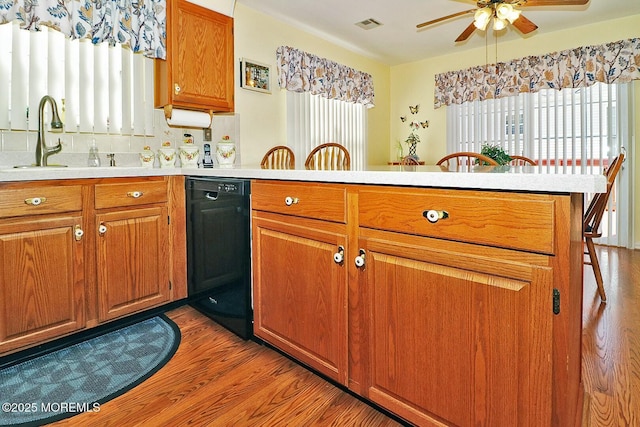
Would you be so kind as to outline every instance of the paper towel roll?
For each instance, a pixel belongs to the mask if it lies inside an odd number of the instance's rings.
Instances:
[[[205,112],[187,110],[183,110],[172,108],[166,116],[167,124],[171,126],[194,128],[209,128],[211,124],[211,116]]]

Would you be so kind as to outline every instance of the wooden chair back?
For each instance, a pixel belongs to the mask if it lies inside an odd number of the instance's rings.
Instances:
[[[445,156],[439,160],[436,164],[448,170],[451,169],[451,165],[456,165],[456,170],[461,171],[470,171],[477,166],[498,166],[497,162],[491,158],[480,153],[470,152],[456,152]]]
[[[419,162],[415,157],[411,156],[406,156],[402,158],[400,164],[406,166],[418,166],[419,164]]]
[[[275,146],[268,151],[264,156],[261,162],[261,168],[266,169],[295,169],[295,156],[292,150],[286,146]]]
[[[624,160],[624,154],[622,153],[616,157],[605,171],[607,179],[607,188],[605,192],[595,194],[585,212],[583,219],[583,235],[586,246],[586,253],[589,257],[589,261],[585,261],[585,264],[592,265],[599,293],[602,301],[606,301],[606,294],[604,289],[602,276],[593,240],[602,236],[600,229],[601,222],[607,207],[612,192],[614,187],[615,181]]]
[[[319,145],[312,150],[307,157],[305,163],[305,168],[313,170],[350,170],[350,156],[348,150],[343,145],[331,142]]]
[[[512,165],[518,166],[537,165],[537,162],[525,156],[517,155],[510,155],[511,159],[512,159],[510,163]]]

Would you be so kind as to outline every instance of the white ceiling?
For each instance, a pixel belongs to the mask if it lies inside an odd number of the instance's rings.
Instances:
[[[473,14],[464,15],[418,30],[415,25],[446,15],[475,8],[475,1],[470,0],[285,0],[235,0],[239,3],[356,52],[391,65],[395,65],[468,49],[485,46],[485,33],[476,30],[466,42],[454,43],[457,37],[469,24],[473,18]],[[521,7],[524,15],[539,26],[537,30],[525,36],[511,27],[499,33],[499,42],[521,38],[535,38],[536,35],[631,15],[640,14],[640,0],[591,0],[586,6]],[[371,17],[384,25],[368,30],[363,30],[354,24]],[[492,43],[494,35],[492,30],[488,32]]]

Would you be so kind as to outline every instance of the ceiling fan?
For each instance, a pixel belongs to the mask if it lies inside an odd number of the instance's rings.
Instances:
[[[508,24],[512,24],[516,28],[523,34],[527,34],[537,29],[537,25],[522,15],[518,8],[522,7],[541,6],[577,6],[587,4],[589,0],[479,0],[476,2],[477,8],[459,12],[428,21],[417,25],[418,29],[446,20],[460,16],[473,13],[474,15],[474,20],[458,37],[455,41],[460,42],[465,40],[477,29],[484,31],[487,27],[489,23],[493,20],[493,29],[498,31],[504,29]]]

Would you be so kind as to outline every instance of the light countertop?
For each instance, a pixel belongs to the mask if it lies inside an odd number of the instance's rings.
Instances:
[[[133,167],[98,167],[30,168],[24,169],[0,168],[0,182],[65,179],[149,176],[178,175],[285,180],[342,183],[395,185],[406,186],[470,189],[520,191],[554,193],[591,193],[604,192],[606,188],[606,180],[603,174],[556,173],[549,171],[539,171],[534,167],[525,166],[505,167],[481,167],[471,172],[442,171],[439,166],[402,166],[396,165],[370,166],[365,170],[342,171],[280,170],[261,169],[258,165],[228,168],[196,169],[169,169]]]

